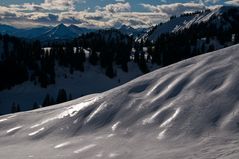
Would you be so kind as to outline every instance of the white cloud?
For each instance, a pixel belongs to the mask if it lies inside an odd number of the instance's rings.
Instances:
[[[76,0],[45,0],[45,2],[40,5],[45,9],[49,9],[64,10],[74,10],[75,8],[75,3],[78,1]]]
[[[206,3],[211,3],[215,4],[219,2],[221,0],[205,0]]]
[[[30,3],[26,3],[19,5],[10,5],[11,8],[15,8],[19,11],[39,11],[48,10],[53,11],[51,10],[62,11],[68,11],[75,10],[75,6],[78,1],[79,3],[79,0],[44,0],[44,2],[40,4]]]
[[[225,4],[234,5],[239,5],[239,0],[230,0],[226,2],[225,3]]]
[[[189,3],[176,3],[170,4],[156,5],[156,6],[148,4],[141,4],[142,6],[150,11],[163,14],[168,15],[168,16],[181,14],[187,12],[192,12],[200,10],[202,10],[206,9],[205,5],[199,3],[195,3],[191,2]]]
[[[125,0],[114,0],[117,2],[125,2]]]
[[[124,24],[126,25],[130,25],[136,27],[147,27],[160,22],[166,20],[167,17],[158,13],[148,13],[128,12],[120,12],[116,14],[113,14],[106,11],[86,12],[81,11],[83,12],[62,13],[59,16],[59,20],[61,21],[64,19],[69,19],[73,17],[78,21],[78,25],[85,27],[111,27],[120,25]]]
[[[128,2],[126,3],[120,3],[110,4],[106,5],[103,9],[108,12],[113,13],[122,12],[126,12],[131,10],[131,6]]]

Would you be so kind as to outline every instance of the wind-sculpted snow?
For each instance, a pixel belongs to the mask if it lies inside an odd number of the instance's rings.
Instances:
[[[98,158],[143,159],[147,158],[151,159],[180,158],[239,158],[239,84],[239,44],[232,47],[186,60],[176,64],[158,70],[144,76],[138,78],[124,85],[100,94],[95,94],[88,96],[66,103],[33,111],[3,116],[0,117],[0,154],[1,158],[21,159],[31,158],[44,159],[68,159],[89,158],[93,159]]]

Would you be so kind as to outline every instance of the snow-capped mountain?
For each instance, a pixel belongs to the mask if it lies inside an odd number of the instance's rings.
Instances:
[[[173,32],[175,33],[179,31],[182,31],[189,28],[194,25],[201,24],[207,25],[211,24],[215,24],[218,28],[223,27],[223,28],[228,27],[230,27],[234,23],[238,23],[239,9],[239,7],[236,7],[224,6],[219,8],[211,10],[207,10],[190,14],[185,14],[178,17],[174,17],[169,20],[168,22],[159,24],[146,33],[142,35],[141,36],[140,40],[144,40],[156,41],[159,36],[165,33],[169,33]]]
[[[146,33],[147,28],[146,30],[146,28],[138,28],[136,29],[132,27],[124,25],[120,26],[122,27],[116,28],[123,34],[125,34],[130,36],[137,37],[145,33]]]
[[[75,25],[71,25],[67,26],[63,24],[60,24],[54,27],[50,26],[37,27],[35,28],[23,29],[19,29],[11,26],[5,25],[0,25],[0,34],[8,34],[12,36],[21,37],[19,38],[33,39],[42,41],[46,41],[67,40],[71,40],[83,34],[84,34],[95,31],[96,30],[92,29],[82,28]]]
[[[92,29],[80,27],[77,26],[72,24],[68,26],[67,26],[63,24],[60,24],[54,27],[50,26],[37,27],[35,28],[23,29],[18,29],[14,27],[6,25],[0,25],[0,34],[7,34],[18,37],[22,38],[39,40],[45,42],[51,41],[66,40],[71,40],[77,37],[91,32],[95,32],[100,29]],[[129,26],[122,25],[120,28],[117,28],[121,33],[127,35],[135,37],[141,35],[146,32],[146,29],[142,28],[140,28],[136,29]],[[114,28],[110,28],[108,29],[104,29],[107,30],[111,30]]]
[[[1,158],[21,159],[30,158],[70,159],[81,158],[93,159],[98,158],[143,159],[147,158],[151,159],[160,158],[180,159],[189,158],[238,158],[239,154],[239,149],[238,145],[239,141],[238,127],[239,115],[239,73],[238,69],[239,53],[238,55],[239,44],[231,47],[183,61],[167,67],[160,69],[136,79],[126,84],[103,93],[91,95],[66,103],[33,111],[8,115],[0,117],[0,154]]]
[[[39,39],[42,41],[46,41],[63,40],[67,40],[76,38],[78,35],[75,33],[69,28],[63,24],[59,24],[59,25],[46,32],[42,35],[36,38]]]

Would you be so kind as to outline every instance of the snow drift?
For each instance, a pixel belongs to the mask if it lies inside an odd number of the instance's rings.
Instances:
[[[95,94],[88,96],[66,103],[46,108],[33,111],[14,114],[0,117],[0,154],[1,158],[21,159],[32,158],[63,159],[94,158],[115,158],[126,159],[133,158],[137,159],[174,158],[235,158],[239,157],[239,80],[239,44],[225,49],[186,60],[170,66],[158,70],[136,79],[124,85],[100,94]]]

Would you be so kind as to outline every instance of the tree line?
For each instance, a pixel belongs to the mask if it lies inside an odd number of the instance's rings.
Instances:
[[[34,103],[32,107],[32,109],[38,109],[36,108],[46,107],[48,106],[62,103],[72,100],[72,95],[71,93],[67,94],[68,93],[64,90],[66,89],[59,89],[56,98],[55,98],[49,94],[46,94],[46,95],[43,100],[42,103],[38,104],[40,103],[34,102]],[[21,108],[20,104],[16,104],[16,102],[13,102],[11,106],[11,113],[21,112],[22,109]]]

